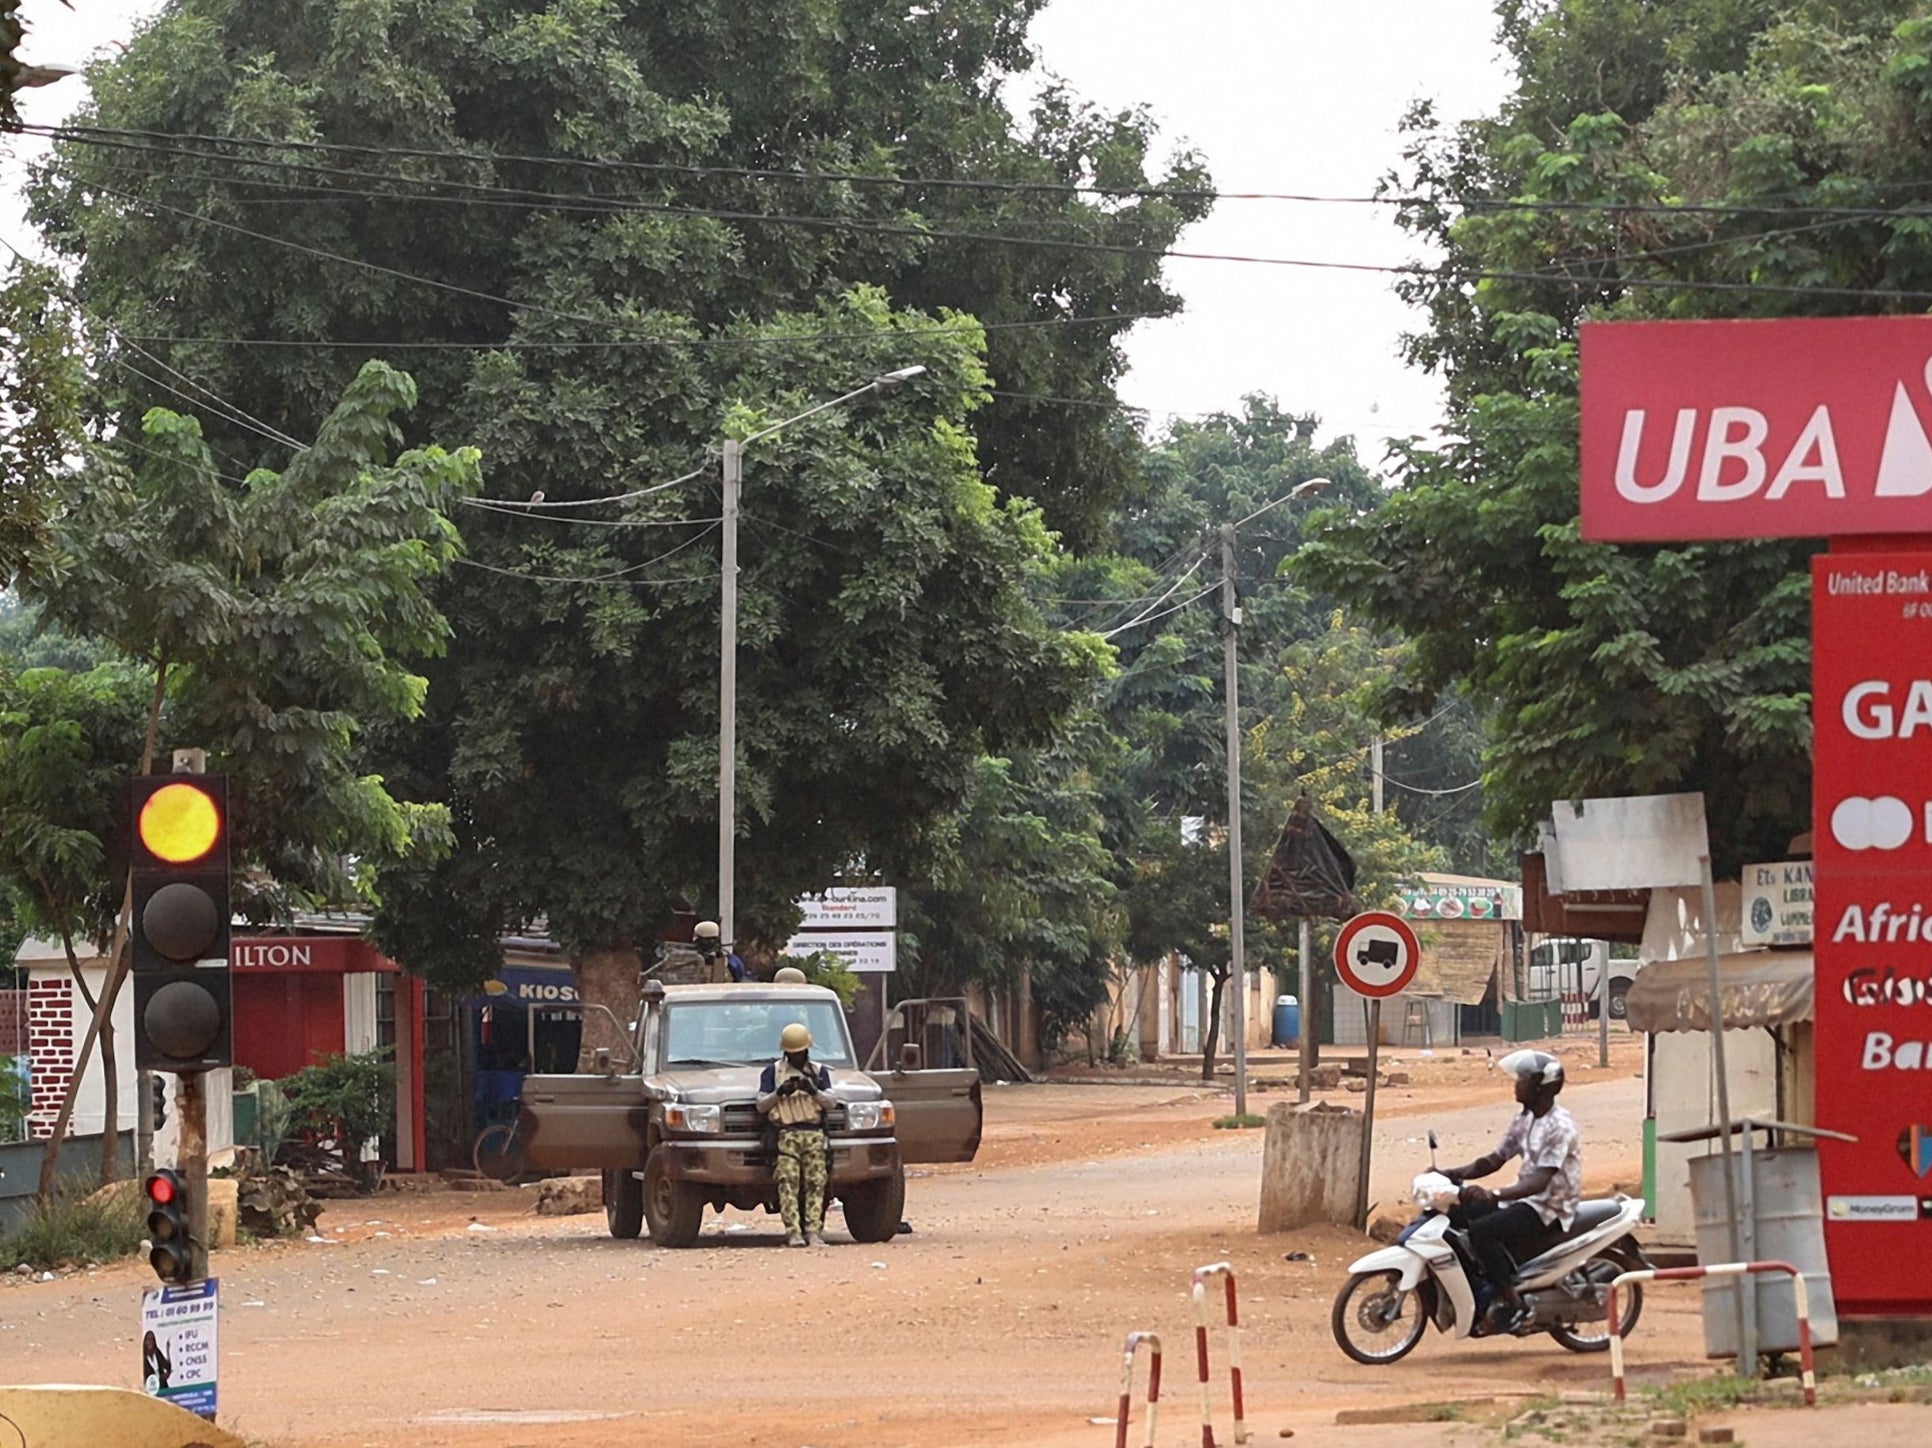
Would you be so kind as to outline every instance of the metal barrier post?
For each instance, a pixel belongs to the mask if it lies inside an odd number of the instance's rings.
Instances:
[[[1162,1349],[1159,1334],[1149,1331],[1139,1331],[1128,1334],[1123,1348],[1121,1387],[1117,1417],[1116,1448],[1128,1448],[1128,1442],[1133,1366],[1137,1349],[1144,1343],[1149,1347],[1149,1368],[1145,1433],[1145,1448],[1154,1448],[1156,1433],[1161,1374]]]
[[[1245,1424],[1235,1276],[1230,1263],[1223,1262],[1197,1268],[1193,1275],[1192,1295],[1197,1316],[1196,1339],[1198,1371],[1201,1395],[1202,1448],[1215,1448],[1211,1416],[1211,1397],[1209,1375],[1208,1318],[1206,1299],[1207,1284],[1216,1277],[1224,1278],[1235,1445],[1246,1443],[1249,1435]]]
[[[1624,1284],[1642,1281],[1687,1281],[1716,1276],[1742,1276],[1767,1272],[1782,1272],[1792,1277],[1798,1330],[1803,1395],[1806,1406],[1817,1406],[1815,1366],[1809,1319],[1808,1289],[1799,1268],[1787,1262],[1766,1260],[1683,1268],[1641,1270],[1623,1273],[1613,1280],[1608,1289],[1607,1303],[1614,1399],[1620,1404],[1625,1401],[1625,1380],[1618,1292]]]

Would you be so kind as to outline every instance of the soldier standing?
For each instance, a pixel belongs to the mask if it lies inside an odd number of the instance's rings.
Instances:
[[[791,1247],[826,1245],[822,1236],[827,1180],[825,1112],[833,1103],[829,1071],[810,1060],[811,1036],[804,1024],[787,1025],[780,1036],[781,1056],[764,1067],[756,1107],[777,1131],[775,1171],[782,1218]]]

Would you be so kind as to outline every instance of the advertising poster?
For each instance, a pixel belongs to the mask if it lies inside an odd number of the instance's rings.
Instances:
[[[1814,919],[1817,1125],[1858,1137],[1857,1143],[1820,1142],[1828,1251],[1837,1306],[1842,1315],[1932,1313],[1932,554],[1853,553],[1825,554],[1813,559],[1814,807]]]
[[[216,1412],[218,1280],[208,1279],[187,1285],[152,1289],[144,1292],[142,1303],[141,1371],[143,1390],[212,1421]]]

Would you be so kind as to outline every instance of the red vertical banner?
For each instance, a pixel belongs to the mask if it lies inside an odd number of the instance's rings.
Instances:
[[[1814,812],[1817,1125],[1858,1137],[1857,1144],[1823,1141],[1820,1148],[1828,1249],[1836,1303],[1840,1314],[1932,1314],[1932,553],[1830,553],[1813,559]]]

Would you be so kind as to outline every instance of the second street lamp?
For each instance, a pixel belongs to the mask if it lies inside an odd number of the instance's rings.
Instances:
[[[760,428],[741,439],[727,439],[722,446],[722,522],[721,659],[720,675],[718,928],[723,949],[729,950],[736,942],[735,917],[735,841],[737,645],[737,550],[744,447],[784,428],[874,392],[892,390],[927,372],[923,365],[910,365],[879,375],[866,384],[795,415]]]
[[[1242,612],[1237,600],[1234,545],[1236,530],[1277,506],[1330,487],[1328,478],[1313,478],[1296,485],[1287,493],[1235,522],[1221,524],[1219,530],[1223,570],[1222,589],[1230,905],[1230,985],[1233,991],[1231,1028],[1235,1081],[1235,1116],[1246,1116],[1247,1093],[1245,941],[1245,884],[1242,854],[1241,745],[1239,714],[1237,636]],[[1302,1032],[1310,1029],[1304,1002]]]

